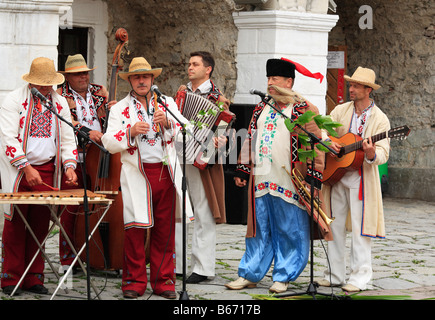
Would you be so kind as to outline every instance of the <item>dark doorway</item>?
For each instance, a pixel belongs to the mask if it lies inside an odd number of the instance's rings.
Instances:
[[[88,46],[88,28],[73,28],[71,29],[60,29],[59,32],[58,57],[58,70],[63,72],[65,65],[66,60],[69,55],[82,54],[87,62]]]

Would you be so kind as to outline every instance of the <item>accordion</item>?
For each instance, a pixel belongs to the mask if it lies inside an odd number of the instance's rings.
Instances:
[[[186,136],[186,163],[192,164],[200,169],[204,169],[215,163],[217,156],[216,149],[214,145],[213,137],[217,137],[226,133],[230,128],[235,118],[235,114],[227,110],[222,110],[218,105],[207,99],[199,95],[184,91],[178,91],[175,100],[182,115],[193,124],[193,130]],[[183,148],[177,148],[179,156],[182,156]]]

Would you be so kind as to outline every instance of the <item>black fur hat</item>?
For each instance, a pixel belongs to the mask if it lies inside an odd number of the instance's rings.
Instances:
[[[278,59],[269,59],[266,64],[266,75],[267,77],[276,76],[280,76],[290,78],[295,78],[295,70],[296,68],[294,64],[286,60]]]

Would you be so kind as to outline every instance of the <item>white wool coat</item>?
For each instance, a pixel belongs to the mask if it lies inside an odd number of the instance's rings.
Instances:
[[[362,208],[361,235],[376,238],[385,238],[385,229],[382,196],[378,166],[387,162],[389,155],[390,147],[388,138],[376,142],[376,156],[374,161],[370,163],[364,160],[362,167],[362,198],[363,204]],[[390,123],[386,115],[382,112],[380,108],[374,105],[366,122],[365,130],[362,137],[367,138],[390,130]],[[350,131],[351,120],[354,112],[354,102],[348,102],[343,104],[336,106],[330,115],[333,120],[342,124],[344,126],[337,128],[338,137],[341,137]],[[329,213],[335,214],[331,211],[330,202],[331,187],[323,183],[322,188],[325,204]],[[349,213],[346,226],[350,231],[350,213]],[[326,134],[324,133],[323,139],[327,138]]]
[[[24,173],[18,170],[14,164],[26,158],[26,148],[30,131],[32,110],[35,106],[31,103],[32,95],[28,84],[13,91],[6,96],[0,108],[0,128],[1,146],[2,150],[0,154],[1,182],[3,192],[17,192],[20,182],[23,177]],[[74,131],[68,124],[54,116],[55,122],[56,153],[55,162],[54,187],[60,187],[61,183],[62,167],[69,163],[77,166],[77,150]],[[71,118],[70,111],[66,99],[53,90],[51,91],[53,105],[60,116],[68,122]],[[12,205],[3,205],[5,218],[11,220],[13,216]]]
[[[141,157],[138,146],[138,136],[131,140],[130,129],[136,122],[137,116],[133,115],[134,110],[130,106],[131,96],[129,93],[126,97],[111,107],[106,133],[102,136],[102,142],[105,148],[112,154],[121,152],[121,164],[120,181],[122,193],[123,205],[124,228],[127,229],[132,227],[145,228],[153,227],[152,190],[142,166]],[[164,131],[164,155],[162,161],[168,166],[169,172],[177,190],[176,215],[178,222],[182,214],[182,191],[181,187],[182,179],[182,169],[175,148],[175,140],[180,132],[180,128],[171,114],[167,113],[168,118],[172,123],[172,128]],[[177,117],[181,122],[188,123],[188,121],[179,113],[177,105],[172,98],[166,97],[167,106]],[[187,221],[193,220],[193,215],[190,200],[186,194],[186,215]]]

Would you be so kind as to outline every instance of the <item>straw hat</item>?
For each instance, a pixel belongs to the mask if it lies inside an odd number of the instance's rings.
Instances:
[[[62,73],[74,73],[91,71],[97,68],[95,67],[91,69],[89,68],[88,67],[84,58],[81,54],[75,54],[77,55],[68,56],[66,61],[65,64],[65,71],[59,71]]]
[[[35,58],[32,62],[29,73],[23,75],[22,79],[29,83],[36,85],[45,86],[52,86],[62,84],[65,80],[63,75],[57,72],[56,72],[53,60],[43,57],[38,57],[40,58]]]
[[[162,72],[162,68],[151,68],[151,66],[144,57],[135,57],[131,62],[129,66],[129,71],[127,72],[120,72],[119,75],[122,79],[127,80],[130,75],[141,74],[152,74],[155,76],[153,77],[158,77],[161,73]]]
[[[381,86],[375,83],[376,75],[374,71],[370,69],[361,67],[358,67],[351,77],[350,77],[346,75],[345,74],[344,79],[350,82],[354,82],[368,86],[374,89],[375,90],[379,89]]]

